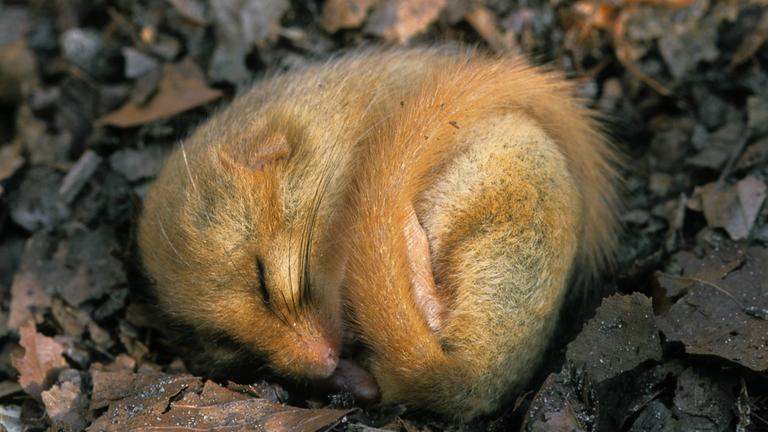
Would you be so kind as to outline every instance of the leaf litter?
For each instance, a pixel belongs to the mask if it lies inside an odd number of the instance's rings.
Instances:
[[[94,399],[95,407],[103,406],[101,401],[109,400],[107,411],[90,425],[88,431],[119,431],[128,428],[140,428],[144,430],[233,430],[298,431],[313,432],[334,424],[347,414],[350,410],[320,409],[311,410],[287,406],[226,388],[211,381],[202,382],[200,378],[182,375],[169,376],[161,373],[137,374],[122,372],[95,372],[94,377]],[[110,388],[116,380],[120,383],[118,389]],[[120,374],[117,380],[109,375]]]
[[[20,335],[20,344],[23,349],[23,354],[18,354],[12,358],[12,363],[19,373],[19,383],[26,393],[36,398],[40,398],[42,392],[47,389],[58,371],[68,366],[63,356],[64,348],[61,344],[52,338],[38,333],[34,322],[28,321],[19,329]]]
[[[226,430],[295,428],[337,430],[726,430],[757,431],[768,428],[766,265],[768,150],[768,52],[765,3],[759,0],[493,1],[419,0],[328,0],[307,3],[272,0],[101,2],[59,1],[43,8],[0,2],[0,266],[0,335],[0,423],[8,430],[73,430],[178,429],[189,425]],[[466,42],[495,53],[522,52],[574,78],[581,97],[608,114],[607,127],[629,161],[622,173],[626,190],[616,270],[596,288],[590,305],[567,306],[557,345],[543,360],[542,370],[516,402],[471,425],[450,424],[396,408],[359,406],[342,394],[319,394],[259,371],[256,381],[229,383],[194,374],[156,322],[137,319],[136,282],[128,275],[132,215],[170,148],[214,110],[259,77],[371,43],[411,45],[447,42]]]

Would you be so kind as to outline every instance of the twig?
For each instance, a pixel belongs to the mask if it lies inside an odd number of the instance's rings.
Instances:
[[[632,61],[628,45],[625,40],[625,29],[626,23],[635,7],[630,7],[620,12],[614,24],[612,31],[615,53],[618,59],[627,70],[631,74],[646,84],[658,93],[667,97],[672,95],[672,91],[643,71]]]
[[[726,165],[721,172],[718,178],[717,182],[718,186],[722,186],[725,180],[732,170],[736,162],[743,152],[750,137],[748,131],[741,137],[740,141],[731,154],[728,161]]]

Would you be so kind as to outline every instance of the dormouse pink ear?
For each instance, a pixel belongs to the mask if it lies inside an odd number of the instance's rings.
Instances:
[[[287,158],[289,154],[289,148],[287,139],[284,133],[280,132],[270,132],[269,134],[244,142],[238,143],[233,146],[224,146],[218,150],[219,157],[223,164],[229,168],[236,169],[244,169],[254,173],[262,172],[267,168]]]

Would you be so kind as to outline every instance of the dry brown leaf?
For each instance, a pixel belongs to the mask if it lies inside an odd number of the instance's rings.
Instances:
[[[108,406],[110,402],[118,400],[133,392],[132,387],[138,376],[131,369],[123,369],[112,371],[108,371],[92,368],[91,367],[92,387],[91,409],[94,410]]]
[[[738,207],[738,199],[735,188],[731,186],[722,186],[716,182],[712,182],[701,187],[696,194],[700,196],[701,202],[701,207],[707,222],[710,227],[716,227],[723,228],[729,224],[733,218],[734,213]]]
[[[580,0],[571,7],[579,19],[579,33],[581,38],[586,37],[593,28],[600,29],[609,29],[613,26],[616,15],[616,7],[610,3],[596,2],[593,0]]]
[[[16,141],[12,143],[4,146],[0,150],[0,181],[7,179],[14,175],[19,168],[24,164],[25,160],[22,154],[22,147],[20,141]]]
[[[371,7],[378,3],[378,0],[326,0],[323,6],[322,13],[322,24],[326,31],[333,33],[341,29],[359,28],[365,20],[365,19]]]
[[[121,326],[120,331],[118,338],[120,342],[121,342],[130,356],[140,362],[144,359],[144,358],[149,352],[149,348],[145,344],[138,340],[134,336],[127,333]]]
[[[48,388],[60,369],[67,367],[67,363],[63,356],[64,347],[54,339],[41,334],[37,333],[35,324],[30,320],[20,328],[20,344],[24,349],[24,355],[12,356],[12,364],[19,373],[19,383],[26,393],[36,398],[40,397],[42,391]]]
[[[732,186],[723,186],[716,182],[710,183],[698,188],[695,194],[700,197],[702,210],[709,226],[715,228],[724,228],[733,240],[739,240],[747,238],[754,224],[760,209],[766,197],[766,184],[752,176],[748,176]]]
[[[625,10],[632,12],[636,12],[636,7],[642,5],[664,7],[672,9],[677,9],[690,6],[693,0],[626,0],[622,2],[606,2],[591,0],[580,0],[571,7],[573,11],[579,19],[579,32],[582,37],[586,37],[594,29],[608,30],[614,26],[620,11]]]
[[[52,300],[51,313],[55,321],[61,328],[61,332],[65,335],[75,337],[81,337],[84,333],[91,319],[87,312],[73,308],[57,297]]]
[[[768,39],[768,14],[764,13],[761,20],[756,29],[744,38],[731,59],[730,67],[735,67],[745,62],[754,56],[757,51],[765,44]]]
[[[59,425],[64,430],[81,430],[85,425],[83,418],[78,412],[87,406],[87,400],[81,392],[80,388],[71,382],[65,382],[60,385],[55,385],[49,390],[42,392],[42,399],[46,409],[46,413],[53,423]]]
[[[477,6],[464,17],[475,30],[488,44],[495,52],[513,52],[517,51],[517,46],[514,33],[510,32],[501,32],[498,27],[495,16],[486,8],[482,6]]]
[[[612,35],[615,54],[617,58],[628,72],[663,96],[668,96],[672,94],[672,91],[645,72],[636,64],[633,58],[633,50],[632,46],[626,39],[626,29],[627,23],[632,14],[632,9],[624,9],[617,16],[612,27]]]
[[[164,65],[161,80],[158,86],[157,94],[145,104],[140,106],[130,101],[117,110],[102,117],[98,120],[98,124],[122,127],[132,127],[141,125],[158,119],[167,118],[182,112],[208,103],[221,97],[221,91],[209,87],[202,78],[202,74],[194,63],[190,59],[179,63]]]
[[[227,389],[209,381],[202,385],[200,378],[184,375],[172,376],[158,373],[144,374],[131,374],[121,373],[120,382],[109,389],[103,384],[111,381],[112,376],[107,373],[94,374],[94,406],[101,406],[105,398],[112,400],[106,413],[96,420],[88,429],[92,431],[119,431],[137,428],[148,431],[181,431],[189,429],[227,431],[254,430],[281,431],[315,431],[333,424],[349,411],[343,410],[321,409],[304,409],[282,405]],[[122,398],[114,399],[122,391]]]
[[[37,71],[35,57],[30,49],[26,40],[22,38],[20,38],[8,44],[0,44],[0,101],[14,104],[20,100],[23,94],[23,87],[35,85],[37,78]]]
[[[736,185],[740,208],[744,218],[745,237],[748,235],[756,220],[762,206],[766,198],[766,183],[752,176],[748,176],[740,181]]]
[[[73,369],[69,369],[61,372],[59,376],[59,383],[52,386],[52,388],[43,392],[41,396],[48,416],[52,421],[53,425],[53,429],[65,431],[77,431],[82,430],[86,425],[86,420],[89,402],[87,396],[83,393],[82,386],[82,380],[79,372]]]
[[[429,25],[435,21],[446,4],[446,0],[384,0],[372,11],[365,28],[365,32],[381,37],[387,41],[404,44],[414,36],[425,31]]]
[[[592,0],[581,0],[572,6],[571,10],[575,20],[575,25],[568,32],[575,37],[577,43],[581,43],[598,30],[608,30],[612,36],[615,54],[627,71],[662,95],[668,96],[672,94],[671,90],[642,70],[636,63],[636,50],[627,39],[626,30],[628,22],[638,10],[639,6],[645,5],[674,10],[690,6],[694,0],[629,0],[621,2],[600,2]]]

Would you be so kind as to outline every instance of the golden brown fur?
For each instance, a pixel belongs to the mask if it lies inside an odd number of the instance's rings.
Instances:
[[[331,374],[340,354],[343,322],[370,350],[364,364],[377,380],[384,402],[401,402],[464,420],[494,410],[504,392],[520,390],[531,374],[551,334],[570,276],[595,274],[613,250],[615,225],[614,155],[598,133],[591,114],[573,99],[571,86],[558,76],[510,59],[424,49],[357,54],[261,82],[202,127],[172,156],[147,197],[138,234],[143,263],[155,282],[159,305],[173,318],[194,326],[202,333],[226,335],[267,360],[276,371],[298,378],[322,378]],[[264,270],[268,301],[261,301],[259,271]],[[439,303],[438,314],[426,309],[424,297]],[[430,263],[434,279],[422,268]],[[425,232],[428,244],[414,237]]]

